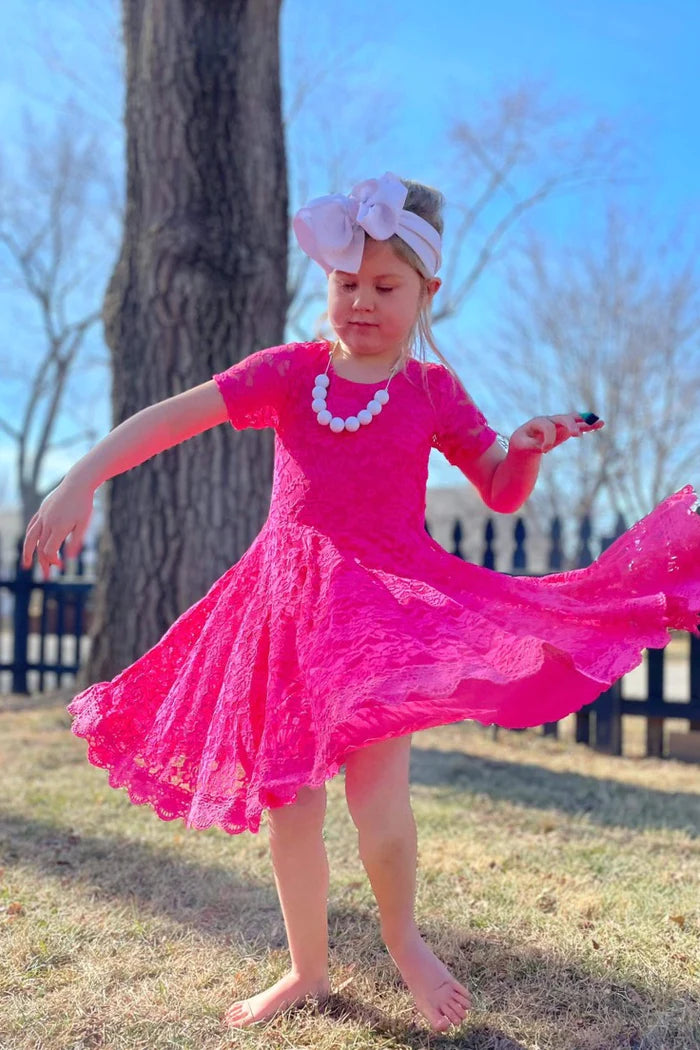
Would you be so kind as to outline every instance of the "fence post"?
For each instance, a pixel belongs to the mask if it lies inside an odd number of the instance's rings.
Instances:
[[[556,515],[551,522],[550,532],[551,544],[548,561],[548,568],[550,573],[559,572],[562,568],[564,555],[562,545],[562,524],[560,516]]]
[[[495,569],[495,553],[493,547],[493,543],[495,536],[495,530],[492,518],[488,517],[485,528],[485,547],[482,562],[482,566],[491,569]]]
[[[618,679],[603,693],[598,697],[593,707],[596,717],[595,749],[613,755],[622,755],[621,683]]]
[[[653,648],[647,650],[647,701],[652,704],[662,704],[664,696],[664,649]],[[648,757],[663,757],[664,747],[664,718],[659,716],[647,716],[646,753]]]
[[[590,712],[588,709],[576,712],[575,721],[575,739],[576,743],[582,743],[590,746]]]
[[[527,559],[526,548],[527,530],[523,517],[517,517],[514,528],[514,546],[512,560],[512,569],[514,573],[519,572],[526,572],[527,568]]]
[[[700,638],[690,633],[690,702],[693,707],[700,710]],[[691,731],[700,731],[700,719],[691,719],[689,727]]]
[[[17,543],[17,555],[15,569],[14,593],[13,630],[13,651],[12,692],[20,694],[27,694],[28,643],[29,625],[29,608],[33,570],[32,566],[24,568],[21,562],[21,558],[24,540],[20,538]]]
[[[575,558],[574,567],[578,569],[588,566],[593,559],[589,543],[592,531],[590,515],[586,515],[580,520],[578,530],[579,540]],[[592,708],[588,706],[584,709],[576,712],[575,718],[576,722],[575,739],[577,743],[583,743],[590,746],[591,725],[590,721]]]

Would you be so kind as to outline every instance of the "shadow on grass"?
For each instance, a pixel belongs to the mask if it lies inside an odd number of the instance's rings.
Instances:
[[[0,815],[0,857],[8,867],[16,863],[33,868],[41,877],[59,880],[67,894],[86,894],[94,902],[121,907],[125,901],[134,904],[140,922],[151,916],[163,916],[224,946],[241,943],[241,937],[263,958],[268,951],[288,948],[279,905],[271,879],[263,884],[238,872],[182,857],[174,858],[169,850],[118,835],[80,835],[49,822],[4,813]],[[332,991],[325,1004],[302,1007],[317,1012],[331,1025],[354,1024],[402,1041],[404,1046],[425,1047],[427,1036],[433,1046],[493,1046],[523,1050],[523,1046],[488,1028],[477,1043],[471,1030],[467,1039],[457,1031],[451,1036],[432,1031],[413,1005],[409,992],[380,939],[376,915],[358,906],[333,906],[329,906],[329,944],[331,962],[345,969],[351,967],[382,992],[405,993],[404,1020],[374,1005],[343,982],[343,991]],[[442,959],[464,983],[469,983],[467,939],[457,959],[442,951]],[[421,933],[437,948],[441,933],[422,924]],[[268,1025],[276,1028],[275,1018]]]
[[[700,1000],[693,989],[666,988],[661,981],[647,987],[616,978],[614,964],[609,967],[610,977],[592,975],[590,970],[532,947],[515,945],[499,934],[481,934],[467,929],[451,951],[439,929],[419,922],[420,931],[459,980],[472,989],[473,1008],[462,1024],[443,1033],[435,1032],[415,1008],[409,992],[377,938],[366,940],[358,949],[344,941],[344,952],[335,947],[333,956],[343,955],[362,973],[372,974],[372,983],[385,1002],[390,995],[403,997],[403,1002],[393,1001],[389,1011],[368,1002],[367,982],[355,991],[342,985],[342,991],[333,991],[323,1005],[303,1006],[338,1029],[337,1045],[344,1045],[341,1028],[350,1023],[386,1040],[380,1045],[419,1048],[430,1046],[471,1050],[527,1050],[537,1032],[539,1045],[565,1050],[691,1050],[700,1045]],[[488,1017],[513,1019],[513,1026],[531,1034],[524,1043],[506,1031],[503,1023],[487,1023]],[[343,925],[343,912],[336,908],[330,927]],[[332,1032],[319,1033],[319,1046],[331,1045]],[[276,1031],[277,1018],[268,1023],[271,1035]],[[357,920],[354,910],[347,916]]]
[[[665,987],[661,980],[647,986],[619,979],[612,959],[606,976],[595,976],[589,969],[531,946],[514,943],[502,933],[472,931],[465,927],[460,937],[451,937],[452,950],[440,928],[419,921],[420,932],[459,981],[472,990],[473,1009],[460,1026],[443,1033],[435,1032],[417,1011],[402,980],[377,937],[353,955],[359,969],[374,971],[376,987],[405,992],[406,1008],[391,1015],[347,989],[331,995],[324,1005],[315,1008],[330,1021],[340,1024],[349,1020],[408,1047],[453,1047],[474,1050],[523,1050],[534,1043],[524,1043],[506,1032],[499,1023],[488,1024],[487,1016],[517,1018],[514,1027],[540,1034],[544,1045],[570,1050],[579,1047],[598,1050],[640,1050],[647,1047],[686,1050],[700,1046],[700,999],[696,988]],[[342,910],[335,909],[336,924],[342,924]]]
[[[468,1015],[460,1029],[465,1029],[464,1034],[457,1028],[453,1034],[442,1034],[419,1024],[406,1023],[367,1003],[332,993],[325,1004],[316,1008],[318,1012],[327,1022],[341,1025],[348,1022],[364,1026],[377,1035],[396,1040],[398,1046],[419,1050],[425,1050],[426,1046],[441,1048],[463,1048],[467,1050],[527,1050],[527,1044],[515,1040],[492,1026],[470,1026]]]
[[[412,1046],[464,1047],[473,1050],[523,1050],[523,1045],[504,1032],[502,1025],[483,1023],[485,1016],[516,1018],[523,1031],[546,1027],[562,1033],[561,1047],[587,1046],[602,1050],[632,1050],[643,1046],[688,1048],[700,1044],[700,1002],[696,988],[667,987],[660,978],[636,986],[616,979],[615,958],[605,958],[606,976],[594,976],[584,964],[561,963],[552,953],[511,942],[503,932],[471,930],[469,916],[446,934],[443,927],[418,921],[421,933],[459,981],[472,988],[475,1014],[473,1027],[467,1017],[464,1033],[434,1033],[411,1005],[410,996],[379,938],[375,910],[330,903],[329,938],[333,962],[371,975],[377,989],[403,989],[409,1022],[400,1014],[391,1015],[369,1003],[365,981],[362,996],[349,984],[318,1008],[332,1025],[353,1021]],[[71,827],[17,813],[0,814],[0,855],[6,866],[18,861],[79,894],[109,903],[135,902],[141,921],[149,915],[166,917],[226,947],[244,938],[264,952],[288,947],[272,878],[254,878],[233,854],[226,869],[197,856],[196,838],[181,847],[144,842],[116,833],[77,835]],[[557,807],[568,814],[585,814],[591,821],[608,826],[681,828],[691,833],[687,821],[698,796],[663,792],[565,772],[552,772],[532,763],[500,761],[413,745],[411,782],[436,788],[436,794],[455,800],[473,793],[535,807]],[[210,828],[201,835],[223,834]]]
[[[460,795],[475,793],[492,799],[535,808],[554,809],[573,816],[584,816],[594,825],[638,830],[658,828],[681,830],[696,839],[700,825],[700,798],[696,793],[664,791],[576,773],[549,770],[533,762],[496,760],[468,754],[463,750],[446,751],[412,745],[410,783],[439,789],[439,799],[455,801]]]
[[[524,1031],[561,1024],[564,1047],[574,1046],[572,1031],[583,1037],[581,1045],[618,1050],[651,1045],[641,1042],[663,1016],[668,1041],[657,1046],[691,1047],[700,1031],[700,1000],[692,989],[666,988],[660,979],[645,987],[616,980],[614,960],[607,960],[609,977],[594,977],[586,966],[558,962],[551,953],[511,942],[503,932],[471,930],[467,914],[462,927],[452,925],[448,934],[438,925],[419,921],[420,932],[459,981],[470,987],[479,1017],[472,1028],[469,1017],[455,1034],[434,1032],[414,1007],[409,992],[380,939],[375,911],[331,902],[329,913],[329,943],[333,965],[353,968],[364,990],[355,992],[352,979],[318,1008],[331,1024],[357,1023],[415,1049],[426,1045],[463,1047],[475,1050],[524,1050],[524,1045],[514,1040],[497,1025],[483,1024],[484,1015],[516,1016]],[[91,899],[121,905],[126,901],[137,904],[140,919],[162,915],[225,946],[240,945],[242,936],[264,955],[268,950],[288,948],[274,887],[236,871],[177,855],[167,849],[119,835],[77,835],[71,829],[17,815],[0,816],[0,852],[6,865],[19,862]],[[392,1015],[368,1002],[372,985],[382,993],[405,994],[405,1009]],[[590,1043],[591,1033],[600,1033],[600,1042]]]

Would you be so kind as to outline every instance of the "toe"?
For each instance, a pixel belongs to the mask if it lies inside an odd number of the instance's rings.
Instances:
[[[437,1014],[433,1022],[433,1026],[436,1031],[445,1032],[452,1026],[452,1022],[446,1017],[441,1014]]]
[[[245,1007],[244,1003],[235,1003],[225,1012],[224,1019],[229,1023],[239,1026],[250,1016],[250,1012]]]
[[[416,1014],[425,1022],[426,1020],[435,1031],[444,1031],[452,1023],[445,1017],[440,1009],[432,1004],[425,1003],[416,1008]]]
[[[440,1031],[444,1031],[455,1023],[451,1015],[451,1008],[446,1004],[429,1004],[426,1015],[434,1029]]]
[[[449,999],[449,1004],[454,1012],[459,1017],[460,1023],[466,1015],[467,1007],[458,996],[454,995]]]
[[[462,1015],[453,1005],[449,1000],[447,1000],[439,1006],[439,1011],[453,1024],[459,1024],[462,1020]]]
[[[452,993],[452,999],[464,1007],[468,1009],[471,1007],[471,996],[462,992],[456,988]]]

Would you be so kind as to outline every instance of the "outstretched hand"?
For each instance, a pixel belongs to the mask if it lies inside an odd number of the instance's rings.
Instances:
[[[27,525],[21,560],[22,568],[30,569],[35,551],[45,580],[49,580],[49,571],[52,564],[63,567],[63,562],[58,553],[59,549],[70,532],[71,536],[64,550],[65,557],[74,557],[82,549],[83,541],[93,510],[94,490],[65,479],[45,497],[40,506]]]
[[[589,426],[578,413],[568,413],[551,416],[538,416],[523,424],[514,431],[509,442],[509,448],[545,453],[572,437],[579,437],[585,433],[602,428],[605,424],[601,418]]]

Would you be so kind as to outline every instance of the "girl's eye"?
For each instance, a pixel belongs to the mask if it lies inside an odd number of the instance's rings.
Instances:
[[[389,292],[395,290],[391,287],[377,286],[377,290],[383,292]],[[345,289],[350,290],[355,288],[355,284],[346,282],[341,286]]]

